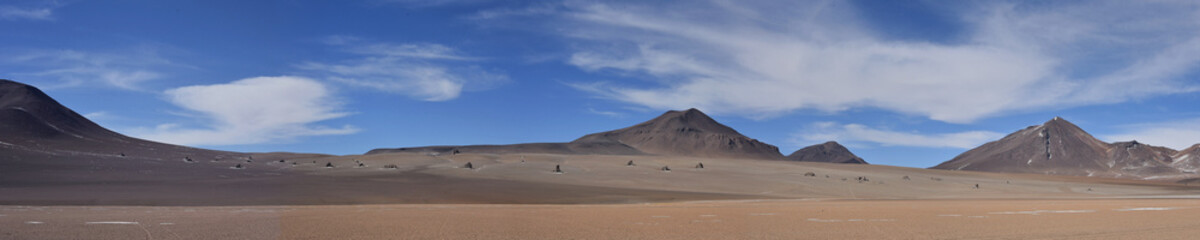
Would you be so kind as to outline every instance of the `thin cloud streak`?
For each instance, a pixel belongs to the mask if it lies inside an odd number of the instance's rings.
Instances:
[[[190,68],[172,62],[160,56],[153,48],[141,47],[128,51],[123,54],[115,54],[103,52],[70,50],[54,50],[36,49],[12,52],[0,59],[0,63],[4,63],[12,67],[20,67],[21,71],[10,71],[11,75],[18,78],[41,79],[49,80],[55,82],[44,85],[48,88],[59,88],[78,87],[99,84],[127,90],[142,91],[144,83],[163,78],[162,68]]]
[[[459,97],[464,91],[485,89],[508,80],[506,75],[485,70],[475,65],[461,63],[481,60],[482,58],[468,56],[455,49],[439,44],[398,44],[369,42],[358,38],[345,36],[333,36],[324,40],[326,44],[341,48],[346,52],[353,54],[354,58],[333,63],[311,61],[299,64],[295,67],[320,75],[329,80],[349,85],[400,94],[424,101],[448,101]]]
[[[1200,118],[1194,118],[1180,120],[1163,122],[1140,124],[1123,126],[1121,130],[1116,133],[1112,134],[1101,135],[1100,138],[1110,142],[1127,141],[1135,140],[1144,143],[1152,145],[1164,146],[1178,150],[1182,150],[1195,144],[1200,144]]]
[[[52,8],[21,8],[13,6],[0,6],[0,19],[7,20],[34,20],[47,21],[54,20]]]
[[[807,129],[796,134],[795,142],[811,143],[815,142],[836,141],[853,144],[858,143],[868,143],[886,146],[921,147],[932,148],[949,148],[968,149],[980,146],[984,143],[998,139],[1005,135],[1001,133],[986,131],[970,131],[950,133],[926,134],[915,132],[902,132],[876,128],[859,124],[841,124],[833,122],[823,122],[813,124]]]

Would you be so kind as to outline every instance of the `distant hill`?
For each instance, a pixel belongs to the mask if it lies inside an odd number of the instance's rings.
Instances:
[[[577,143],[618,142],[632,147],[646,153],[658,155],[714,157],[768,159],[779,159],[783,158],[777,147],[745,136],[735,130],[716,121],[695,108],[684,111],[669,111],[654,119],[626,128],[587,135],[571,142]]]
[[[860,164],[868,164],[865,160],[855,155],[846,148],[835,141],[830,141],[825,143],[809,146],[796,151],[786,157],[789,160],[807,162],[824,162],[837,163]]]
[[[745,136],[730,128],[716,121],[697,109],[690,109],[683,111],[669,111],[651,120],[626,128],[587,135],[567,143],[538,143],[503,145],[437,146],[427,147],[393,148],[371,150],[366,154],[375,154],[395,152],[461,153],[554,153],[559,154],[652,155],[767,159],[777,160],[783,158],[776,147]]]
[[[1077,126],[1064,119],[1057,117],[1040,125],[1031,126],[1008,135],[1000,140],[990,142],[961,154],[949,161],[940,164],[932,168],[939,169],[1065,175],[1140,178],[1154,178],[1168,176],[1175,176],[1187,173],[1176,166],[1195,166],[1187,164],[1176,163],[1176,151],[1168,148],[1148,145],[1134,141],[1128,142],[1106,143],[1095,138]]]

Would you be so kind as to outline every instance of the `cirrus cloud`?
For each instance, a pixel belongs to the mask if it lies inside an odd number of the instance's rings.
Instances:
[[[833,122],[821,122],[813,124],[805,131],[795,135],[794,143],[806,143],[830,141],[837,141],[851,144],[868,143],[886,146],[923,147],[936,148],[949,148],[970,149],[1005,136],[1001,133],[988,131],[970,131],[950,133],[924,134],[917,132],[905,132],[876,128],[859,124],[841,124]]]
[[[508,79],[506,75],[488,71],[476,65],[460,63],[482,60],[481,58],[464,55],[457,50],[440,44],[405,44],[373,43],[358,38],[345,36],[334,36],[325,39],[324,43],[341,48],[345,52],[355,55],[355,58],[334,63],[314,62],[310,61],[297,65],[298,68],[314,72],[330,80],[354,86],[374,89],[399,94],[426,101],[447,101],[459,97],[463,91],[486,89]]]
[[[878,108],[953,123],[968,123],[983,118],[1010,113],[1112,103],[1163,95],[1200,91],[1200,87],[1186,79],[1200,63],[1200,6],[1190,1],[1129,2],[1125,1],[1091,1],[1079,4],[1064,3],[993,2],[956,6],[954,20],[966,25],[959,36],[939,36],[962,40],[948,41],[894,40],[871,27],[852,4],[841,2],[710,1],[699,3],[689,1],[638,5],[615,3],[567,3],[555,12],[537,15],[570,25],[557,32],[578,46],[567,62],[588,72],[615,73],[617,77],[640,76],[655,81],[573,85],[580,89],[608,99],[658,109],[703,108],[715,113],[771,116],[798,110],[835,112],[856,108]]]
[[[1164,146],[1178,150],[1181,150],[1196,144],[1200,144],[1200,118],[1193,118],[1170,121],[1128,125],[1119,127],[1122,128],[1117,133],[1101,135],[1100,138],[1110,142],[1127,141],[1135,140],[1141,142],[1153,145]]]

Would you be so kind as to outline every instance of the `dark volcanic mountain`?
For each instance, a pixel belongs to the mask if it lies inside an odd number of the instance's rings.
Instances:
[[[846,148],[835,141],[830,141],[825,143],[809,146],[796,151],[786,157],[788,160],[810,162],[823,162],[838,163],[861,164],[869,164],[864,160],[855,155]]]
[[[3,133],[2,138],[10,143],[22,142],[46,139],[55,139],[72,138],[91,141],[111,141],[122,140],[120,135],[99,126],[71,110],[64,107],[35,87],[8,80],[0,79],[0,133]]]
[[[128,137],[102,127],[62,105],[35,87],[9,80],[0,79],[0,147],[11,149],[18,149],[30,151],[51,152],[72,151],[79,155],[83,153],[118,156],[125,151],[130,155],[139,152],[155,155],[170,154],[181,158],[189,153],[209,155],[231,155],[235,153],[206,150],[154,142]]]
[[[462,153],[468,152],[483,153],[547,153],[570,154],[646,154],[680,156],[718,157],[768,159],[783,159],[777,147],[749,138],[726,126],[717,122],[698,110],[691,109],[684,111],[669,111],[654,119],[626,128],[587,135],[567,143],[540,143],[505,145],[437,146],[429,147],[379,149],[371,150],[366,154],[374,154],[394,152]]]
[[[777,147],[745,136],[735,130],[717,122],[695,108],[684,111],[669,111],[654,119],[626,128],[605,132],[590,134],[571,142],[574,143],[597,142],[618,142],[632,147],[646,153],[660,155],[715,157],[748,158],[765,159],[778,159],[783,158]]]
[[[1106,143],[1095,138],[1075,125],[1061,118],[1057,117],[1041,125],[1031,126],[1000,139],[970,150],[948,161],[932,168],[940,169],[1068,175],[1140,178],[1181,174],[1180,170],[1170,166],[1175,151],[1168,148],[1146,145],[1135,141],[1129,142]]]

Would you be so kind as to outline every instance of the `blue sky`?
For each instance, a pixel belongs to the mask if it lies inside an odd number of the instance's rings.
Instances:
[[[17,1],[0,3],[0,77],[36,85],[60,101],[106,127],[128,135],[177,144],[236,151],[283,151],[356,154],[380,147],[570,141],[585,134],[630,126],[672,109],[698,108],[746,135],[779,146],[784,155],[808,145],[835,139],[871,163],[925,168],[1021,128],[1061,116],[1106,141],[1134,140],[1180,149],[1200,141],[1200,23],[1200,4],[1193,1],[799,1],[488,1],[482,0],[236,1]]]

